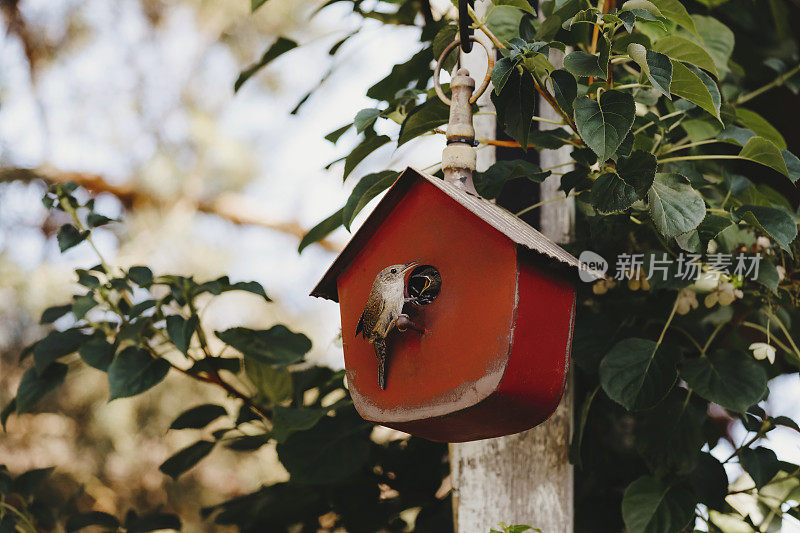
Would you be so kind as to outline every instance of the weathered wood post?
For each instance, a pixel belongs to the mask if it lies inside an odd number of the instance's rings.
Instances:
[[[527,524],[539,528],[545,533],[573,533],[573,470],[567,457],[572,427],[572,394],[569,387],[560,405],[548,422],[529,431],[505,437],[450,445],[455,531],[459,533],[487,532],[501,521],[511,524]],[[541,208],[541,231],[557,243],[568,242],[573,237],[574,203],[571,199],[545,204]],[[542,169],[570,162],[569,147],[560,150],[540,152],[540,162]],[[496,133],[495,117],[475,116],[476,138],[493,139]],[[541,185],[541,201],[565,195],[558,189],[560,176],[552,176]],[[495,161],[494,148],[486,147],[478,151],[478,170],[484,170]],[[479,52],[465,57],[464,64],[471,72],[480,72],[483,67]],[[559,120],[560,116],[540,98],[536,113],[544,118]],[[476,3],[476,13],[485,13],[490,1],[482,0]],[[482,106],[491,105],[488,92],[478,101]],[[551,55],[550,60],[556,64],[564,58]]]

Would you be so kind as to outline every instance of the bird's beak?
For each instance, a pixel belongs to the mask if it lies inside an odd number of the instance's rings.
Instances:
[[[412,261],[404,266],[402,272],[403,270],[403,273],[407,272],[415,267],[420,264],[418,261]]]

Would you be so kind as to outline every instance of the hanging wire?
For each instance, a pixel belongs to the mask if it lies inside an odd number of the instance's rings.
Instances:
[[[474,30],[471,26],[471,21],[469,13],[469,8],[474,8],[474,0],[459,0],[458,5],[458,14],[459,36],[461,44],[461,49],[464,53],[468,53],[472,50],[473,44],[471,38],[474,34]]]

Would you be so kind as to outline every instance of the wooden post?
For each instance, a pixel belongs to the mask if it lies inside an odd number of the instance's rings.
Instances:
[[[545,533],[573,533],[573,470],[567,457],[572,427],[573,398],[569,386],[560,405],[548,422],[529,431],[505,437],[450,445],[454,523],[456,533],[486,533],[501,521],[510,524],[527,524],[540,529]],[[566,242],[572,238],[574,222],[574,202],[570,199],[543,205],[541,209],[541,231],[556,242]],[[542,151],[539,164],[544,168],[571,161],[568,148],[555,151]],[[487,121],[484,115],[475,118],[476,138],[495,138],[495,120]],[[565,195],[558,189],[560,176],[553,176],[541,186],[541,200]],[[488,147],[479,151],[478,170],[484,170],[494,162],[494,150]],[[540,98],[536,114],[556,121],[561,118]],[[472,59],[473,53],[463,63],[478,76],[482,67]],[[489,0],[476,2],[476,12],[485,12]],[[491,105],[487,93],[479,103]],[[551,62],[563,61],[563,57],[554,57],[551,52]]]

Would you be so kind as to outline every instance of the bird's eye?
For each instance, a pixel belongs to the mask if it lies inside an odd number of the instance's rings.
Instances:
[[[393,274],[397,273],[397,271],[394,267],[392,270],[391,268],[391,273]]]

